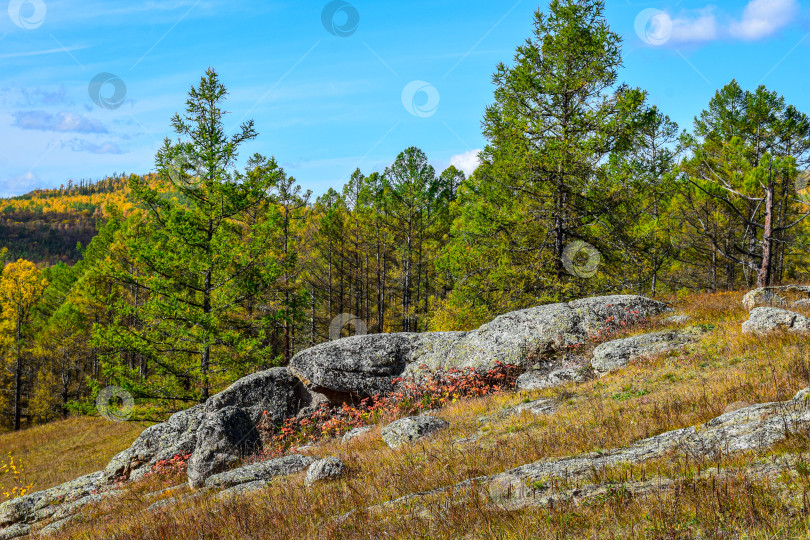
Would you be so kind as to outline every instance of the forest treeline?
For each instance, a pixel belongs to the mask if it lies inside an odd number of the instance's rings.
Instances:
[[[81,180],[77,182],[70,181],[56,189],[36,190],[24,195],[0,200],[0,245],[9,249],[8,256],[14,260],[23,258],[39,265],[51,266],[60,262],[71,265],[76,263],[81,256],[80,245],[87,245],[97,233],[106,218],[104,210],[109,203],[128,210],[128,174],[114,174],[99,181]]]
[[[151,417],[198,402],[246,373],[285,363],[299,350],[351,332],[413,332],[470,329],[505,311],[587,295],[626,292],[663,296],[698,290],[726,290],[806,279],[808,273],[806,180],[810,146],[810,119],[765,85],[745,90],[735,80],[720,88],[685,130],[648,101],[645,91],[620,82],[621,40],[606,24],[602,0],[552,0],[547,13],[536,12],[533,35],[493,74],[494,100],[484,113],[482,125],[487,142],[476,171],[468,178],[453,166],[438,172],[418,147],[405,148],[382,172],[355,171],[345,186],[313,198],[271,158],[257,153],[237,168],[239,146],[258,137],[251,120],[230,136],[223,128],[225,88],[211,68],[190,91],[184,112],[171,118],[177,140],[167,140],[156,155],[155,174],[119,178],[100,213],[103,224],[75,264],[36,265],[18,257],[9,258],[0,278],[0,346],[6,367],[0,374],[0,407],[3,425],[10,428],[75,412],[93,413],[93,400],[101,387],[116,384],[135,396],[140,416]]]

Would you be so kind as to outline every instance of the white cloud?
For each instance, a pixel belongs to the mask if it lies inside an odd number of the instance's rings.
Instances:
[[[7,197],[19,195],[29,192],[41,186],[41,181],[35,174],[29,171],[24,174],[8,178],[0,183],[0,197]]]
[[[765,38],[774,34],[793,22],[799,12],[798,0],[750,0],[745,6],[739,19],[727,13],[720,12],[713,5],[701,9],[682,11],[676,15],[650,8],[640,11],[635,22],[635,30],[641,40],[652,46],[691,44],[700,44],[720,39],[743,40],[751,41]]]
[[[682,43],[690,43],[710,41],[716,39],[720,33],[719,23],[711,8],[708,8],[696,14],[692,17],[687,16],[676,18],[672,20],[672,33],[671,38],[673,42]]]
[[[478,150],[473,150],[452,156],[450,160],[450,165],[454,166],[464,172],[466,176],[470,176],[478,166],[480,162],[479,163],[478,155],[481,150],[477,149]]]
[[[794,0],[751,0],[744,9],[742,20],[733,22],[730,26],[730,35],[746,40],[756,40],[770,35],[785,27],[792,21],[799,11],[798,3]]]

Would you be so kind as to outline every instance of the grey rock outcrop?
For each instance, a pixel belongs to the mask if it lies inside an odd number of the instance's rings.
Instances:
[[[18,498],[12,499],[0,504],[0,531],[6,535],[28,529],[30,524],[36,523],[47,519],[62,520],[71,517],[87,505],[117,494],[118,490],[106,485],[103,471],[99,471],[42,491],[30,493]],[[5,536],[11,538],[16,536]]]
[[[746,310],[750,311],[758,307],[797,307],[803,305],[807,305],[803,301],[810,299],[810,286],[791,285],[781,286],[765,287],[754,289],[745,294],[742,300],[742,304]]]
[[[558,386],[571,382],[582,382],[587,379],[586,375],[582,367],[576,366],[560,368],[547,373],[542,371],[528,371],[520,375],[516,381],[516,388],[519,390],[534,390]]]
[[[114,457],[104,470],[106,481],[139,479],[150,470],[160,460],[170,459],[179,454],[193,454],[197,446],[197,435],[203,421],[211,415],[228,407],[236,407],[243,410],[254,427],[261,420],[265,410],[272,422],[278,423],[318,406],[325,398],[308,390],[302,382],[285,368],[275,368],[247,376],[237,381],[225,390],[213,396],[203,405],[198,405],[172,415],[166,422],[147,427],[131,446]]]
[[[742,324],[742,332],[750,334],[763,334],[778,331],[782,331],[790,333],[800,333],[802,334],[810,332],[810,318],[794,312],[785,309],[770,307],[757,307],[751,310],[748,320]]]
[[[705,456],[708,462],[722,459],[732,453],[766,449],[794,434],[804,432],[810,419],[810,388],[796,394],[792,400],[754,405],[723,414],[701,425],[671,431],[639,441],[629,446],[606,451],[583,454],[566,458],[536,461],[498,474],[479,477],[446,487],[409,495],[368,508],[371,512],[402,503],[412,504],[418,499],[474,486],[486,493],[492,501],[506,508],[519,508],[524,506],[547,504],[552,497],[560,498],[560,492],[554,490],[554,479],[563,479],[564,483],[587,484],[578,486],[570,495],[575,498],[604,493],[599,484],[588,486],[588,479],[594,471],[643,462],[672,455]],[[780,475],[785,469],[777,465],[768,469]],[[639,485],[633,492],[644,492],[643,487]],[[653,484],[661,485],[657,478]]]
[[[681,348],[687,344],[696,340],[697,331],[661,331],[611,341],[601,344],[594,349],[590,367],[598,374],[605,374],[623,368],[631,361],[643,357],[662,353]]]
[[[810,420],[810,412],[803,393],[799,393],[792,400],[754,405],[723,414],[701,425],[672,431],[639,441],[630,446],[601,453],[585,454],[569,458],[535,462],[495,475],[479,479],[488,485],[490,494],[495,499],[535,497],[549,488],[551,478],[574,478],[587,475],[590,471],[618,466],[625,463],[639,463],[664,456],[672,452],[704,456],[709,460],[720,459],[723,454],[753,450],[763,450],[784,439],[797,431]]]
[[[314,462],[308,467],[304,483],[305,485],[309,486],[317,482],[340,477],[343,474],[345,467],[344,463],[337,457],[329,457]]]
[[[195,488],[203,486],[207,478],[214,474],[224,471],[236,463],[243,457],[260,449],[261,443],[258,432],[245,410],[237,407],[225,407],[212,413],[208,413],[197,431],[197,442],[193,453],[188,462],[188,477],[189,485]]]
[[[31,526],[28,524],[22,523],[18,523],[5,528],[0,529],[0,540],[9,540],[22,537],[29,535],[31,531]]]
[[[423,438],[449,426],[447,422],[437,417],[424,415],[422,416],[407,417],[395,421],[383,428],[381,433],[383,441],[391,448],[395,448],[407,443],[411,443],[419,439]]]
[[[448,354],[450,348],[457,339],[464,336],[464,332],[439,332],[422,334],[410,333],[378,334],[349,337],[317,345],[295,355],[290,364],[290,370],[304,382],[311,390],[325,395],[332,400],[339,403],[357,396],[363,397],[381,393],[387,393],[393,390],[392,379],[402,375],[408,364],[429,356]]]
[[[341,439],[341,443],[345,444],[352,440],[365,434],[372,430],[374,426],[360,426],[362,427],[355,428],[344,434]]]
[[[150,471],[152,466],[161,460],[169,459],[179,454],[189,454],[194,451],[196,444],[196,433],[205,415],[202,404],[174,414],[166,422],[147,427],[130,447],[116,455],[105,468],[104,473],[105,480],[109,483],[115,480],[137,480]]]
[[[207,413],[215,412],[226,407],[238,407],[245,411],[253,424],[257,425],[263,418],[265,410],[272,423],[280,423],[289,418],[294,417],[303,410],[320,404],[325,399],[309,391],[298,378],[291,374],[287,368],[282,367],[267,370],[243,377],[226,389],[210,398],[205,404],[204,409]]]
[[[663,322],[666,324],[683,324],[691,320],[691,317],[687,315],[674,315],[664,319]]]
[[[322,344],[298,353],[291,361],[290,368],[311,390],[324,394],[335,402],[392,391],[392,378],[403,376],[418,378],[424,369],[472,368],[485,369],[494,366],[496,362],[524,365],[531,364],[546,355],[556,354],[570,346],[580,343],[604,329],[624,324],[631,324],[670,310],[665,304],[644,297],[631,295],[617,295],[582,299],[568,303],[551,304],[507,313],[471,332],[444,332],[420,334],[380,334],[350,337]]]
[[[214,475],[205,480],[206,487],[225,488],[261,481],[268,481],[276,477],[291,475],[303,470],[315,461],[313,457],[296,454],[290,455],[244,466]]]

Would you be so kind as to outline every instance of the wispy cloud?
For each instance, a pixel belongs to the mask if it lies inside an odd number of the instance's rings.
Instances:
[[[51,49],[35,51],[22,51],[11,53],[0,54],[0,59],[38,56],[50,54],[70,52],[89,48],[89,46],[72,46],[70,47],[62,47]]]
[[[13,125],[22,129],[45,131],[89,133],[108,133],[107,129],[99,121],[85,117],[81,115],[65,112],[58,113],[54,115],[40,110],[32,111],[21,111],[13,113],[15,120]]]
[[[100,144],[96,144],[86,140],[75,138],[68,141],[63,142],[62,146],[76,152],[85,152],[95,154],[114,154],[116,155],[124,153],[118,145],[110,142],[105,142]]]
[[[63,105],[69,102],[66,88],[63,84],[57,88],[34,87],[26,88],[22,88],[16,85],[12,85],[6,87],[0,88],[0,104],[9,107],[17,108],[46,106]]]
[[[452,156],[449,164],[464,172],[467,176],[471,175],[480,164],[478,156],[480,149],[476,149]]]

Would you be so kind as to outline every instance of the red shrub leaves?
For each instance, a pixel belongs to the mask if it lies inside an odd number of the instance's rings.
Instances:
[[[288,419],[281,426],[275,425],[265,417],[258,426],[264,446],[263,456],[268,458],[280,456],[292,448],[328,437],[338,436],[354,428],[416,414],[423,411],[443,407],[461,398],[481,396],[512,389],[520,370],[515,366],[496,362],[496,366],[487,371],[479,371],[473,368],[461,369],[456,368],[446,371],[432,371],[416,380],[399,378],[393,380],[396,389],[388,395],[375,395],[364,399],[357,405],[344,404],[338,408],[324,404],[308,416]]]
[[[182,453],[175,455],[171,458],[157,461],[151,468],[151,474],[158,474],[170,476],[179,473],[184,473],[187,468],[188,461],[191,457],[191,453]]]

